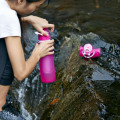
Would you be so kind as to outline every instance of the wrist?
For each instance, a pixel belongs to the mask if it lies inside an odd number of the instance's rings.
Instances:
[[[40,60],[41,56],[38,52],[36,48],[35,48],[32,53],[32,55],[38,62]]]
[[[26,21],[31,24],[33,24],[33,18],[32,20],[33,16],[34,15],[30,15],[26,17]]]
[[[22,22],[26,22],[26,17],[21,17]]]
[[[28,15],[30,16],[22,17],[22,21],[24,22],[28,22],[28,23],[32,24],[32,19],[33,15]]]

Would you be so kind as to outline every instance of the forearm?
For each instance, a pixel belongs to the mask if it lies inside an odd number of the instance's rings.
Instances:
[[[21,81],[25,79],[34,69],[40,58],[41,58],[47,55],[53,54],[53,52],[48,52],[54,49],[53,44],[54,41],[52,40],[46,41],[40,44],[40,46],[37,42],[35,46],[35,47],[32,52],[32,53],[28,59],[26,61],[25,59],[24,52],[22,46],[21,40],[20,37],[16,36],[11,36],[13,37],[6,37],[5,40],[8,53],[12,67],[15,79],[16,77],[17,79],[17,80]]]
[[[38,58],[38,53],[37,55],[36,51],[33,51],[31,55],[25,62],[25,67],[23,68],[25,68],[23,72],[22,80],[24,80],[28,75],[29,77],[29,75],[34,69],[40,58],[39,56]]]

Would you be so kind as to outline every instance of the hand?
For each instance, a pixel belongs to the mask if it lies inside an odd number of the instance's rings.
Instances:
[[[36,53],[37,53],[37,54],[39,58],[39,59],[46,56],[47,55],[55,54],[54,53],[53,49],[54,49],[53,43],[54,45],[54,40],[46,40],[48,41],[43,41],[45,42],[38,44],[37,42],[33,51]]]
[[[54,30],[54,24],[49,24],[47,20],[36,16],[31,15],[29,16],[21,18],[23,19],[21,20],[26,21],[33,25],[34,28],[39,32],[46,36],[48,36],[47,32],[46,32],[42,29],[47,28],[51,28],[51,32],[55,31]]]

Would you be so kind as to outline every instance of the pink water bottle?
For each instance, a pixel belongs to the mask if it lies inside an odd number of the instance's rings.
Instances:
[[[92,45],[88,43],[89,44],[85,44],[84,47],[80,46],[79,55],[80,56],[87,58],[92,58],[99,57],[101,52],[100,48],[94,49]]]
[[[53,55],[48,55],[44,57],[39,60],[40,71],[41,81],[44,83],[51,83],[55,81],[56,79],[55,68],[54,63],[54,59]],[[48,30],[49,29],[44,29],[44,32],[45,30],[48,34],[48,36],[44,36],[40,34],[38,34],[38,40],[39,40],[38,44],[41,44],[39,43],[43,42],[47,40],[50,40],[50,34]]]

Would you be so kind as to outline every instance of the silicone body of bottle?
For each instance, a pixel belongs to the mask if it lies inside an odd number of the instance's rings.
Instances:
[[[81,56],[87,58],[91,58],[100,57],[101,50],[99,49],[101,48],[94,49],[91,44],[85,44],[84,47],[80,46],[79,52],[79,56]],[[89,52],[87,52],[85,51],[87,46],[91,46],[87,48],[89,49],[88,50]],[[87,54],[89,53],[89,55]]]
[[[54,63],[54,59],[53,55],[48,55],[44,57],[39,60],[40,71],[41,81],[44,83],[51,83],[55,81],[56,79],[55,68]],[[41,44],[39,43],[43,42],[47,40],[50,40],[50,33],[48,32],[49,36],[38,35],[38,40],[39,40],[38,44]],[[48,31],[47,29],[44,29],[44,31]]]

